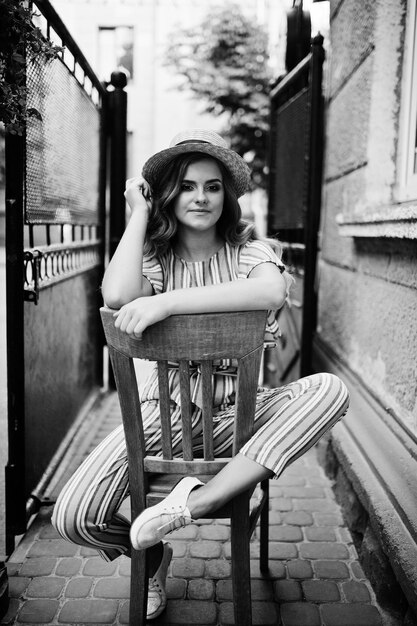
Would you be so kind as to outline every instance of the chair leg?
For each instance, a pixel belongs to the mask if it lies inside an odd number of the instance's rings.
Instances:
[[[252,620],[251,593],[250,570],[250,556],[249,543],[250,537],[249,533],[250,529],[249,518],[249,504],[250,496],[248,491],[234,498],[232,504],[231,527],[231,544],[232,578],[235,626],[252,626]]]
[[[260,571],[265,574],[267,574],[269,569],[269,497],[269,480],[265,480],[261,482],[261,488],[266,497],[265,498],[265,502],[260,515]]]
[[[146,622],[148,587],[148,564],[147,551],[137,551],[132,549],[131,558],[131,573],[130,592],[129,615],[129,626],[145,626]]]

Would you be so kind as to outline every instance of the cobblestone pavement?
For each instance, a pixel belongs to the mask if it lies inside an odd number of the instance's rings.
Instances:
[[[267,580],[260,575],[257,559],[259,552],[258,537],[255,533],[251,546],[253,625],[310,626],[382,626],[386,624],[383,613],[376,603],[372,589],[359,564],[351,536],[344,524],[329,481],[318,462],[315,449],[292,465],[278,481],[271,481],[270,548],[270,575]],[[30,625],[43,624],[99,625],[104,624],[119,625],[128,623],[128,609],[130,562],[125,556],[109,564],[97,556],[94,550],[78,547],[61,539],[50,524],[52,506],[43,506],[10,559],[8,565],[11,599],[9,611],[0,624]],[[231,585],[230,530],[227,520],[202,520],[169,536],[174,552],[167,583],[169,601],[166,613],[151,623],[168,625],[226,625],[234,623]],[[84,454],[120,421],[117,398],[113,395],[104,406],[99,424],[84,450]],[[79,456],[80,445],[75,448]]]

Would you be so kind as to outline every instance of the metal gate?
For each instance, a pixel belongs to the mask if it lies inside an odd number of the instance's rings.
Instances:
[[[323,111],[322,78],[324,55],[322,35],[318,35],[312,41],[311,52],[288,74],[280,81],[271,94],[271,122],[268,230],[271,235],[277,235],[283,245],[285,261],[295,276],[297,285],[292,295],[290,306],[285,306],[280,313],[280,324],[282,332],[281,345],[275,350],[270,350],[266,360],[266,376],[269,383],[277,386],[311,372],[312,339],[316,324],[316,269],[321,197],[323,145]]]
[[[107,184],[108,92],[95,74],[48,0],[34,0],[39,15],[36,22],[46,37],[64,46],[60,58],[45,62],[27,60],[26,78],[28,91],[27,106],[41,112],[28,120],[24,136],[7,136],[6,141],[6,245],[9,460],[6,469],[6,548],[9,554],[13,548],[14,536],[25,531],[27,518],[38,506],[51,474],[83,414],[96,397],[102,384],[103,337],[98,312],[101,303],[100,284],[104,263]]]

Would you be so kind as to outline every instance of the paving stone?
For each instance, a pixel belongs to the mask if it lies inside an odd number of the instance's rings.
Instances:
[[[31,579],[27,577],[14,576],[8,578],[9,592],[9,598],[19,598],[25,591],[29,584]]]
[[[131,570],[131,562],[130,558],[122,556],[121,558],[117,559],[119,567],[118,570],[119,574],[123,576],[130,576]]]
[[[80,555],[85,557],[92,556],[97,556],[97,550],[92,548],[89,548],[84,546],[80,548]]]
[[[299,526],[294,526],[278,525],[280,526],[275,526],[269,529],[269,536],[270,540],[274,541],[289,542],[298,542],[303,540],[303,535],[301,530]]]
[[[26,600],[18,614],[18,621],[31,625],[41,623],[48,623],[52,621],[59,607],[59,604],[57,600],[45,599],[39,599],[35,600]]]
[[[331,485],[331,483],[328,477],[324,475],[318,475],[316,476],[308,476],[308,483],[315,486],[321,486],[325,488],[329,488]]]
[[[366,579],[366,577],[360,564],[356,561],[350,564],[351,569],[355,577],[359,579]]]
[[[117,565],[115,561],[109,562],[106,561],[100,557],[95,557],[87,560],[84,566],[83,571],[84,576],[111,576],[115,572]]]
[[[301,560],[288,561],[287,565],[288,577],[291,579],[308,579],[313,577],[313,572],[311,564],[309,561]]]
[[[22,565],[22,563],[18,562],[14,562],[8,561],[6,564],[7,574],[8,572],[8,577],[14,576],[14,575],[18,574],[20,569]]]
[[[314,515],[315,523],[319,526],[344,526],[344,521],[340,513],[328,513],[324,514],[320,513],[315,513]]]
[[[174,578],[168,577],[166,580],[166,592],[168,598],[176,599],[180,599],[185,598],[186,591],[187,587],[187,581],[183,579],[178,578]]]
[[[166,623],[170,625],[183,624],[190,626],[198,626],[202,625],[207,626],[217,624],[217,607],[214,602],[190,600],[173,600],[168,603],[165,618]]]
[[[302,543],[299,547],[300,556],[307,559],[331,559],[340,560],[349,558],[349,551],[344,544],[333,542],[313,542],[311,543]]]
[[[285,487],[283,490],[283,496],[286,497],[301,499],[308,498],[308,499],[315,498],[325,498],[325,492],[322,488],[318,487],[297,487]]]
[[[98,581],[93,592],[94,597],[105,598],[120,598],[124,599],[130,597],[130,578],[124,577],[108,577]]]
[[[283,517],[283,523],[286,524],[296,526],[308,526],[313,524],[314,522],[312,514],[308,512],[299,510],[301,511],[293,511],[286,513]]]
[[[274,525],[279,524],[281,523],[282,519],[281,513],[278,511],[270,510],[269,513],[268,518],[268,522],[270,526]],[[257,534],[259,537],[259,530],[260,532],[259,526],[259,522],[258,525],[256,529]]]
[[[345,563],[338,561],[314,561],[314,569],[316,574],[318,578],[327,579],[344,579],[349,578],[349,571]]]
[[[192,558],[187,558],[183,559],[174,559],[172,566],[172,573],[174,577],[185,578],[202,578],[204,574],[205,565],[204,560],[200,559]],[[216,563],[218,561],[213,561],[209,563]]]
[[[219,579],[226,578],[230,577],[231,573],[231,566],[230,561],[226,560],[218,559],[214,559],[216,560],[207,561],[205,565],[206,577],[214,579]]]
[[[340,603],[338,604],[327,604],[322,606],[322,615],[326,626],[382,626],[382,620],[380,614],[375,606],[359,604],[346,604]]]
[[[321,514],[325,513],[329,514],[333,514],[337,506],[334,502],[330,501],[323,498],[305,498],[303,499],[293,499],[293,506],[294,510],[303,510],[315,512],[319,512]]]
[[[73,579],[69,581],[65,590],[65,596],[68,598],[83,598],[88,596],[91,589],[93,580],[87,577],[78,577]]]
[[[210,526],[204,526],[200,528],[200,539],[224,541],[228,540],[230,537],[230,527],[214,524]]]
[[[275,626],[280,622],[277,614],[277,610],[273,602],[252,602],[252,626],[268,626],[272,625]],[[220,604],[220,622],[221,626],[235,625],[233,603],[229,602],[224,602]]]
[[[59,622],[71,624],[84,623],[97,625],[103,623],[114,623],[119,603],[115,600],[108,600],[87,598],[89,599],[81,599],[67,600],[61,609],[59,615]]]
[[[304,486],[305,486],[306,482],[306,478],[304,476],[294,475],[290,475],[287,473],[282,474],[276,481],[277,485],[280,487]]]
[[[270,504],[271,510],[285,511],[289,511],[293,509],[293,505],[291,500],[290,499],[282,498],[275,498],[271,499]]]
[[[355,581],[350,581],[342,584],[342,588],[345,595],[347,601],[352,603],[359,602],[371,602],[370,594],[366,584]]]
[[[274,593],[275,597],[278,602],[292,602],[302,600],[302,592],[301,588],[300,583],[296,581],[286,580],[281,580],[274,582]]]
[[[269,547],[269,558],[272,559],[282,559],[280,560],[294,559],[298,557],[298,551],[297,546],[292,543],[274,542],[270,542]]]
[[[27,559],[22,565],[20,569],[19,574],[23,576],[33,577],[38,576],[46,576],[51,574],[55,567],[57,563],[57,559],[53,558],[41,557],[36,558]]]
[[[185,541],[181,540],[178,540],[170,538],[170,543],[172,547],[173,551],[173,557],[178,558],[184,557],[186,555],[188,547],[189,544]]]
[[[340,600],[340,595],[338,587],[335,583],[329,581],[311,580],[302,581],[302,587],[305,599],[308,601],[320,603],[329,602],[335,602]]]
[[[28,552],[29,557],[54,556],[63,557],[74,556],[78,551],[78,546],[62,539],[57,540],[40,540],[34,543],[30,548]]]
[[[306,539],[310,541],[325,541],[331,542],[336,541],[336,534],[334,529],[327,527],[317,527],[307,527],[304,531]]]
[[[213,580],[201,579],[194,579],[190,581],[188,587],[188,597],[192,600],[213,600],[215,593],[215,586]]]
[[[339,527],[338,530],[340,541],[347,544],[352,544],[353,542],[352,536],[350,532],[347,528],[343,527]]]
[[[202,518],[197,520],[194,522],[197,526],[207,525],[210,525],[218,522],[212,519],[206,519]]]
[[[58,539],[62,540],[62,538],[59,534],[57,530],[49,523],[42,528],[39,534],[39,538],[42,539]]]
[[[48,577],[35,577],[30,583],[26,592],[29,597],[44,598],[57,598],[60,594],[66,582],[66,579],[57,577],[50,576]]]
[[[59,576],[65,576],[69,577],[74,576],[79,573],[83,562],[82,559],[74,557],[75,558],[66,558],[59,561],[55,570],[55,574]]]
[[[193,542],[189,547],[189,555],[192,557],[208,558],[211,559],[220,557],[222,552],[222,546],[219,542],[213,541],[207,541],[199,540],[201,541]]]
[[[318,608],[313,604],[296,602],[292,603],[285,603],[280,606],[280,613],[282,622],[282,626],[320,626],[322,625]]]

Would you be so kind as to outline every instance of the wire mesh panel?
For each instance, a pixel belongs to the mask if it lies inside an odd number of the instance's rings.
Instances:
[[[33,224],[97,224],[99,220],[99,166],[100,152],[99,148],[100,112],[81,84],[59,58],[45,63],[29,62],[27,70],[28,106],[40,112],[41,119],[36,116],[31,117],[27,125],[26,192],[26,222]]]
[[[272,111],[272,123],[274,128],[275,142],[273,148],[271,163],[272,182],[270,192],[270,204],[271,210],[270,225],[273,230],[294,229],[303,229],[307,200],[308,170],[309,118],[308,104],[309,100],[309,90],[305,88],[283,105]]]

